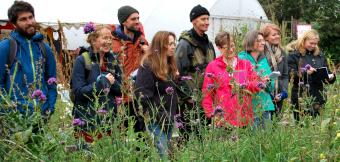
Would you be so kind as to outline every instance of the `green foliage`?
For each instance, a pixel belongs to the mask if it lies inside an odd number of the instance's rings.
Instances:
[[[335,63],[340,63],[340,56],[339,58],[340,48],[339,44],[340,42],[340,0],[300,0],[296,1],[292,0],[287,0],[283,1],[279,0],[259,0],[269,18],[273,21],[276,20],[281,24],[287,21],[291,21],[292,18],[301,22],[313,24],[313,28],[319,31],[320,35],[320,45],[324,52],[330,56]]]

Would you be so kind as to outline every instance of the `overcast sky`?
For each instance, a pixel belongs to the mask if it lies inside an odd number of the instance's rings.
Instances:
[[[124,5],[130,5],[136,8],[140,13],[140,17],[142,22],[146,20],[149,15],[153,12],[155,8],[163,3],[170,3],[178,5],[193,4],[192,7],[196,4],[201,4],[209,8],[212,6],[215,0],[25,0],[32,4],[35,9],[36,20],[42,22],[56,22],[58,19],[62,22],[85,22],[92,21],[100,23],[118,23],[117,14],[118,8]],[[14,0],[0,0],[0,19],[7,19],[7,11],[9,7],[13,4]],[[178,9],[174,8],[174,12],[167,14],[175,14]],[[187,11],[188,13],[191,11]]]

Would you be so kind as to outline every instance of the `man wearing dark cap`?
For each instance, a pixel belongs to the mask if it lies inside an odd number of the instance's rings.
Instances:
[[[197,98],[202,86],[204,75],[205,74],[201,74],[205,71],[207,64],[215,58],[215,53],[214,48],[208,37],[205,33],[208,29],[209,25],[209,18],[210,14],[208,10],[200,5],[196,5],[191,11],[189,16],[193,27],[191,30],[182,32],[181,36],[179,38],[179,42],[177,47],[175,56],[178,69],[181,76],[191,76],[193,79],[190,80],[186,79],[180,82],[181,89],[185,92],[181,94],[182,103],[180,106],[180,118],[176,118],[177,122],[182,122],[184,123],[182,128],[180,128],[180,133],[187,139],[189,134],[194,130],[198,134],[197,126],[198,125],[197,121],[203,122],[204,115],[200,106],[200,99]],[[189,115],[190,112],[194,112],[195,116]],[[197,125],[193,125],[188,123],[196,123]],[[192,96],[196,96],[196,98],[192,98]]]
[[[120,25],[116,25],[112,33],[113,36],[112,49],[114,53],[118,54],[118,59],[122,65],[123,83],[123,89],[122,87],[123,95],[123,103],[125,110],[123,110],[131,116],[134,116],[136,120],[135,129],[136,132],[145,130],[144,129],[143,119],[137,115],[138,110],[136,104],[134,104],[134,101],[130,94],[133,94],[132,89],[132,76],[135,75],[136,71],[140,65],[140,61],[144,53],[144,51],[147,47],[148,43],[145,38],[143,33],[142,26],[139,20],[139,12],[134,8],[130,6],[121,6],[118,11],[118,18]]]

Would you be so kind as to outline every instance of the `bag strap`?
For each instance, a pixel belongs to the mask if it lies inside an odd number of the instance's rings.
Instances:
[[[84,52],[82,55],[84,59],[85,63],[85,68],[90,71],[92,67],[92,63],[89,52]]]
[[[8,57],[7,62],[7,66],[10,67],[12,66],[16,57],[17,49],[17,43],[15,39],[13,37],[9,36],[8,39],[10,43],[10,48]]]

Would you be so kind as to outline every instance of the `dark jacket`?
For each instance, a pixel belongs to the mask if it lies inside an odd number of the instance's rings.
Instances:
[[[99,55],[94,53],[89,48],[90,57],[92,61],[91,70],[87,70],[85,67],[85,60],[82,55],[78,56],[75,61],[72,74],[71,88],[74,94],[75,99],[73,112],[74,118],[78,118],[82,119],[87,122],[88,125],[92,127],[95,125],[96,119],[96,111],[99,109],[103,109],[114,114],[117,112],[117,105],[115,99],[116,97],[121,96],[120,85],[121,87],[121,71],[118,64],[115,54],[111,53],[105,54],[105,59],[107,62],[106,66],[106,70],[102,70],[99,66]],[[108,73],[112,73],[115,79],[114,85],[110,85],[109,80],[104,76]],[[94,106],[95,102],[94,100],[95,98],[94,94],[99,97],[99,103],[104,105],[100,108]],[[104,91],[104,90],[108,91],[107,96]]]
[[[202,37],[198,35],[194,29],[183,32],[179,38],[179,42],[177,47],[175,56],[177,67],[181,76],[190,76],[195,79],[184,81],[180,83],[182,90],[189,93],[184,94],[180,94],[182,99],[192,96],[191,92],[195,89],[201,89],[203,84],[204,75],[202,75],[208,63],[215,59],[215,53],[214,48],[212,44],[209,40],[207,35],[205,33]]]
[[[49,78],[56,78],[56,62],[51,49],[46,43],[45,45],[46,53],[46,57],[44,57],[38,43],[43,41],[43,34],[37,33],[29,40],[24,37],[17,31],[12,31],[10,36],[16,40],[17,44],[17,52],[12,66],[7,70],[6,66],[10,51],[10,41],[6,39],[0,42],[0,93],[6,97],[9,93],[11,85],[13,85],[10,98],[18,106],[16,107],[21,113],[25,113],[26,107],[32,112],[34,111],[34,103],[30,100],[33,90],[40,89],[46,97],[46,101],[43,101],[41,109],[42,112],[48,111],[54,112],[57,95],[56,84],[49,85],[47,82]],[[13,82],[11,81],[10,77],[15,77]],[[0,98],[0,103],[2,102],[2,98]],[[17,69],[15,74],[15,69]]]
[[[266,42],[265,50],[265,54],[272,71],[279,71],[281,74],[278,79],[278,86],[275,86],[275,92],[277,89],[277,93],[285,92],[288,93],[288,87],[289,77],[288,66],[287,55],[284,50],[280,48],[271,47],[270,48]],[[272,59],[275,59],[271,56],[277,51],[275,50],[280,50],[281,55],[280,56],[276,56],[278,57],[275,61],[277,62],[275,67]],[[276,61],[277,60],[279,61]]]
[[[324,86],[322,86],[326,83],[330,83],[330,84],[334,83],[336,79],[335,77],[331,80],[321,80],[319,76],[317,76],[315,72],[311,75],[308,75],[306,71],[303,68],[308,64],[312,66],[314,68],[327,67],[327,69],[329,69],[326,58],[321,52],[319,54],[315,55],[311,51],[307,51],[305,55],[303,55],[298,51],[296,50],[289,53],[288,58],[288,63],[289,71],[292,75],[295,78],[291,78],[293,79],[292,93],[291,96],[292,104],[298,105],[298,100],[299,90],[300,88],[300,96],[307,85],[308,88],[309,86],[309,94],[317,100],[314,101],[320,104],[324,104],[326,101],[323,94],[324,92]],[[301,75],[299,76],[300,71]]]
[[[178,103],[178,98],[174,81],[164,81],[156,77],[157,76],[153,73],[148,65],[143,66],[139,67],[135,84],[135,94],[138,100],[143,108],[143,111],[149,115],[152,121],[156,123],[161,127],[166,129],[171,127],[174,119],[174,115],[176,111]]]

